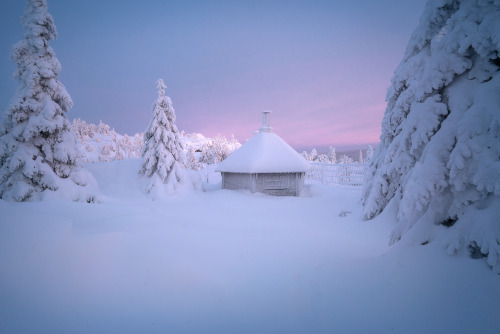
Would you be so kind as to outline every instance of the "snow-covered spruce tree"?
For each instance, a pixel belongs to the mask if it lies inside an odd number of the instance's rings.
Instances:
[[[86,201],[93,201],[97,188],[94,180],[90,173],[81,168],[80,152],[71,126],[66,115],[72,105],[72,101],[64,86],[57,80],[61,67],[53,50],[49,45],[49,41],[58,37],[52,16],[47,11],[46,0],[28,0],[23,18],[24,32],[24,39],[14,45],[10,56],[18,67],[14,75],[20,82],[19,89],[11,101],[6,114],[6,121],[0,134],[0,199],[21,201],[30,200],[39,200],[47,198],[59,198]]]
[[[176,124],[175,125],[176,118],[171,99],[165,95],[166,86],[161,78],[157,82],[159,93],[157,101],[153,104],[153,116],[151,122],[144,135],[144,145],[142,153],[143,162],[138,174],[147,178],[146,191],[154,197],[160,197],[164,194],[166,195],[174,193],[181,188],[185,188],[189,183],[188,176],[185,171],[184,164],[183,147]]]
[[[404,57],[396,71],[387,95],[388,102],[382,125],[381,141],[371,161],[371,173],[363,193],[364,215],[367,219],[375,217],[392,201],[398,210],[398,224],[391,236],[391,242],[427,243],[433,241],[441,230],[450,254],[467,248],[474,254],[482,254],[495,271],[500,272],[500,169],[500,2],[493,0],[433,0],[428,2],[419,24],[411,38]]]

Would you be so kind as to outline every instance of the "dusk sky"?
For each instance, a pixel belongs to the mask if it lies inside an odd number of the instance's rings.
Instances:
[[[179,130],[213,136],[218,133],[228,137],[233,135],[243,143],[261,124],[261,110],[272,110],[271,124],[276,132],[295,148],[331,145],[341,147],[378,142],[385,105],[385,95],[394,71],[401,60],[411,33],[415,29],[425,4],[425,0],[257,1],[188,1],[90,0],[82,1],[48,0],[49,11],[54,18],[60,37],[51,43],[62,66],[59,78],[75,102],[67,117],[98,124],[100,119],[118,132],[131,134],[144,131],[151,118],[151,107],[157,96],[156,79],[163,78],[168,88],[166,92],[172,99]],[[9,56],[12,45],[24,37],[20,18],[24,13],[25,0],[1,0],[0,5],[0,107],[3,114],[18,85],[12,77],[15,67]]]

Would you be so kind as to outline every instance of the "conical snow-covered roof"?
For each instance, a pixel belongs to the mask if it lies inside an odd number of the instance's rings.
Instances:
[[[279,136],[271,131],[269,124],[269,112],[263,112],[265,124],[261,127],[260,131],[218,165],[217,171],[221,172],[244,173],[282,173],[305,172],[309,169],[309,163]]]

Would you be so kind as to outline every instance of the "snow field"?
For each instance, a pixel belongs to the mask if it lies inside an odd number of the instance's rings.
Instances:
[[[379,333],[497,333],[500,328],[499,281],[483,260],[471,260],[467,254],[447,256],[439,239],[425,246],[386,245],[392,227],[395,208],[389,207],[373,221],[362,221],[358,193],[314,184],[303,197],[274,197],[242,191],[221,190],[215,185],[205,186],[206,192],[189,192],[161,201],[152,201],[143,196],[136,182],[140,159],[130,159],[86,166],[96,178],[104,195],[98,204],[75,203],[62,201],[21,203],[0,201],[0,333],[334,333],[338,332]],[[342,212],[352,212],[344,217],[338,216]]]

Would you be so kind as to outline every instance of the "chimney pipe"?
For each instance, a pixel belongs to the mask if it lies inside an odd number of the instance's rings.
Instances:
[[[270,125],[270,117],[271,111],[267,110],[263,110],[265,111],[262,111],[262,125],[260,129],[259,128],[260,132],[272,132],[272,128]]]

